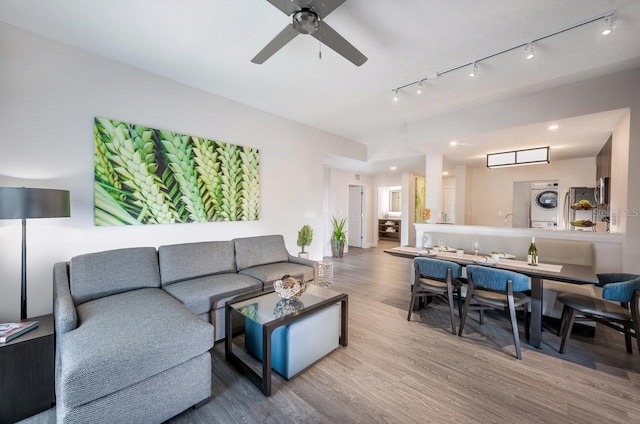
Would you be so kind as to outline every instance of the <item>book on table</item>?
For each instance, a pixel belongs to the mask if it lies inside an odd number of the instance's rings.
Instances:
[[[0,343],[5,343],[38,327],[39,323],[38,321],[28,321],[30,322],[10,323],[0,323]]]

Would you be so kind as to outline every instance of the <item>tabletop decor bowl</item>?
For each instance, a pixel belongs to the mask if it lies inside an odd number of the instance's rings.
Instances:
[[[306,289],[306,285],[304,282],[297,279],[289,275],[285,275],[282,279],[275,281],[273,286],[278,296],[284,299],[290,299],[299,297]]]

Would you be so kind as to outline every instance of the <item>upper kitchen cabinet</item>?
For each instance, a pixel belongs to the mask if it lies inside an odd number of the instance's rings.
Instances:
[[[608,140],[602,148],[597,156],[596,161],[596,179],[603,178],[610,178],[611,174],[612,152],[612,137],[610,136]]]
[[[596,157],[596,184],[603,184],[605,188],[601,191],[603,198],[600,204],[609,204],[609,188],[612,187],[611,177],[612,155],[612,137],[611,135]]]

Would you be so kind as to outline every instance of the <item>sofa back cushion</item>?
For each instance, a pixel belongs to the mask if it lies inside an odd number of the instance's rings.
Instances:
[[[70,262],[70,290],[75,305],[99,298],[127,291],[149,287],[160,287],[160,278],[157,251],[152,247],[137,247],[106,251],[81,255],[72,258]]]
[[[260,236],[234,239],[235,249],[236,263],[238,271],[255,266],[288,261],[289,254],[285,246],[283,236],[281,235],[270,235],[266,236]]]
[[[194,278],[223,273],[236,272],[233,241],[213,241],[209,242],[188,243],[160,246],[158,250],[159,258],[161,281],[162,286]]]

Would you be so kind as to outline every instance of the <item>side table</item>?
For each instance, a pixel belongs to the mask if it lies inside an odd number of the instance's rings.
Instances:
[[[0,344],[0,423],[12,423],[21,420],[50,408],[55,404],[54,375],[54,329],[53,314],[37,317],[29,318],[28,321],[39,321],[39,327],[24,334],[6,343]]]

